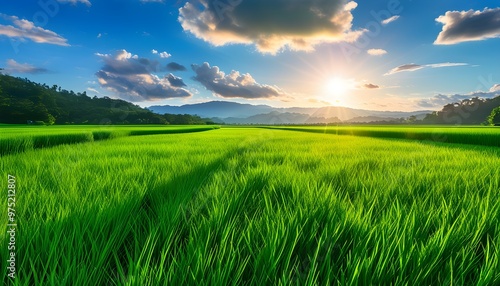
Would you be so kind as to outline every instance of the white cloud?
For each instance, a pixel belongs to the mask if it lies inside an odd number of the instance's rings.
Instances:
[[[100,94],[100,92],[94,88],[88,87],[90,88],[87,88],[88,91],[98,94]]]
[[[163,58],[169,58],[171,55],[169,53],[165,52],[163,52],[159,53],[160,57]]]
[[[472,95],[467,95],[455,94],[451,95],[439,94],[431,98],[419,100],[416,102],[418,106],[426,108],[438,108],[442,107],[447,104],[461,101],[472,97]]]
[[[491,92],[495,92],[500,91],[500,84],[496,84],[492,86],[489,91]]]
[[[133,55],[125,50],[122,50],[118,51],[115,57],[116,60],[121,61],[122,61],[133,58],[134,59],[138,59],[138,55]]]
[[[442,107],[447,104],[459,102],[465,99],[470,99],[475,97],[482,98],[492,98],[500,96],[500,89],[494,89],[500,84],[496,84],[491,88],[489,92],[479,91],[473,92],[466,94],[438,94],[433,97],[428,99],[424,99],[417,101],[417,105],[422,107],[429,108],[438,108]]]
[[[113,56],[106,54],[96,54],[104,61],[104,66],[96,74],[99,84],[103,87],[117,94],[124,99],[136,102],[172,98],[179,98],[192,96],[191,92],[183,87],[186,86],[181,78],[170,74],[163,78],[158,77],[155,73],[164,71],[160,64],[156,61],[145,58],[140,58],[136,55],[133,55],[125,50],[120,50]]]
[[[109,54],[95,53],[95,55],[101,57],[105,57],[109,56]]]
[[[167,58],[171,57],[171,54],[170,54],[166,52],[158,52],[158,51],[154,49],[150,52],[152,52],[152,54],[158,55],[162,58]]]
[[[352,1],[348,2],[344,7],[344,10],[348,11],[355,10],[353,9],[357,8],[358,4],[356,2]]]
[[[424,68],[424,66],[411,63],[413,64],[407,64],[396,67],[392,69],[384,75],[389,75],[400,72],[407,71],[415,71]]]
[[[440,16],[435,20],[444,25],[442,29],[434,43],[438,45],[450,45],[470,41],[477,41],[492,38],[496,38],[500,37],[500,8],[490,9],[486,8],[482,11],[476,11],[472,10],[466,11],[449,11],[445,13],[445,15]]]
[[[394,15],[396,16],[393,16],[382,21],[382,24],[385,25],[389,24],[390,23],[395,21],[401,17],[398,15]]]
[[[434,68],[449,67],[460,66],[464,66],[469,65],[466,63],[452,63],[446,62],[448,63],[429,64],[424,66]]]
[[[5,73],[10,74],[36,74],[49,72],[46,69],[37,67],[34,66],[26,63],[22,64],[23,63],[19,63],[12,59],[8,59],[6,63],[7,64],[4,70]]]
[[[370,49],[368,51],[367,49],[367,53],[370,55],[377,56],[379,56],[387,54],[387,51],[383,49]]]
[[[14,26],[10,25],[0,25],[0,35],[6,36],[10,38],[16,38],[22,40],[28,39],[32,41],[37,43],[41,43],[52,44],[62,46],[69,46],[66,39],[56,33],[55,32],[38,27],[32,22],[24,19],[20,19],[15,16],[10,16],[0,13],[0,17],[6,20],[11,22]]]
[[[445,63],[441,63],[422,65],[412,63],[399,66],[392,69],[384,75],[390,75],[401,72],[408,71],[414,71],[422,69],[427,67],[434,68],[450,67],[461,66],[466,66],[469,64],[465,63],[452,63],[449,62]]]
[[[230,98],[264,99],[268,98],[283,97],[288,96],[279,87],[257,83],[253,77],[249,74],[241,74],[237,71],[233,71],[227,75],[216,66],[211,67],[209,63],[205,62],[201,66],[197,65],[192,65],[192,68],[196,75],[194,79],[201,83],[206,89],[221,97]]]
[[[224,2],[218,1],[200,0],[199,5],[189,0],[179,11],[179,20],[184,30],[188,31],[197,37],[216,46],[231,44],[251,44],[256,46],[257,50],[261,52],[274,54],[285,48],[292,50],[312,51],[316,45],[323,43],[342,42],[355,42],[366,30],[352,30],[353,17],[351,10],[357,7],[356,2],[343,0],[335,1],[294,1],[272,0],[232,1]]]
[[[78,3],[82,3],[90,7],[91,6],[91,2],[88,0],[57,0],[57,2],[62,3],[69,3],[75,5]]]

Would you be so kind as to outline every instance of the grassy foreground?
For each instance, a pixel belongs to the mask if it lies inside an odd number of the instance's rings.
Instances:
[[[95,125],[65,126],[61,125],[57,126],[40,126],[18,125],[0,125],[1,134],[0,141],[0,156],[9,154],[13,154],[35,149],[57,146],[57,145],[81,143],[110,139],[128,136],[163,134],[188,133],[217,129],[220,127],[211,125],[203,126],[169,126],[153,125],[149,126],[141,125],[134,126],[130,125],[117,126]]]
[[[1,185],[5,189],[8,173],[17,177],[16,214],[18,227],[16,238],[17,279],[8,279],[4,258],[8,256],[6,232],[0,235],[3,280],[19,285],[261,285],[269,284],[410,285],[499,285],[500,279],[500,148],[389,139],[384,139],[249,128],[225,128],[210,132],[129,137],[35,150],[3,156],[0,161]],[[1,222],[5,230],[7,222],[4,218]],[[6,213],[6,202],[1,209]]]

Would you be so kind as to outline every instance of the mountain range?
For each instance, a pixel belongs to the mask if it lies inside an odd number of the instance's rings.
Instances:
[[[418,119],[422,119],[432,111],[428,110],[424,110],[408,112],[392,111],[380,111],[356,109],[346,107],[332,106],[313,108],[296,107],[284,108],[278,108],[265,105],[254,105],[223,101],[211,101],[206,103],[191,104],[176,106],[165,105],[161,106],[151,106],[147,109],[159,114],[184,114],[197,115],[204,118],[209,118],[218,123],[235,124],[306,124],[329,123],[345,122],[354,123],[384,121],[393,121],[414,116]]]
[[[88,97],[85,91],[81,93],[65,90],[56,85],[51,86],[33,82],[25,78],[18,78],[0,73],[0,123],[15,124],[24,124],[31,122],[46,124],[211,124],[215,123],[238,124],[309,124],[342,123],[354,124],[361,123],[395,124],[468,125],[491,124],[490,117],[494,121],[496,111],[500,106],[500,94],[492,98],[480,98],[476,96],[444,105],[440,111],[423,110],[410,112],[382,111],[365,110],[334,106],[311,108],[296,107],[288,108],[277,108],[266,105],[255,105],[221,101],[217,101],[179,106],[152,106],[146,109],[123,100],[106,97]]]

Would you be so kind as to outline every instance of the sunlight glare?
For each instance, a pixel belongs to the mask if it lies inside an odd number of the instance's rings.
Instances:
[[[342,78],[336,77],[335,77],[331,79],[326,83],[326,91],[332,96],[338,96],[346,94],[352,87],[350,82],[349,81]]]

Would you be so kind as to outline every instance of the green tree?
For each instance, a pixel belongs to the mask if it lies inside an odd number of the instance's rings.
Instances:
[[[489,116],[487,120],[490,126],[491,125],[500,125],[500,106],[494,108]]]
[[[50,114],[47,114],[47,117],[45,122],[47,125],[51,125],[55,124],[56,120],[55,117]]]
[[[417,121],[417,117],[415,115],[411,115],[411,116],[407,118],[407,122],[411,124],[413,124]]]

